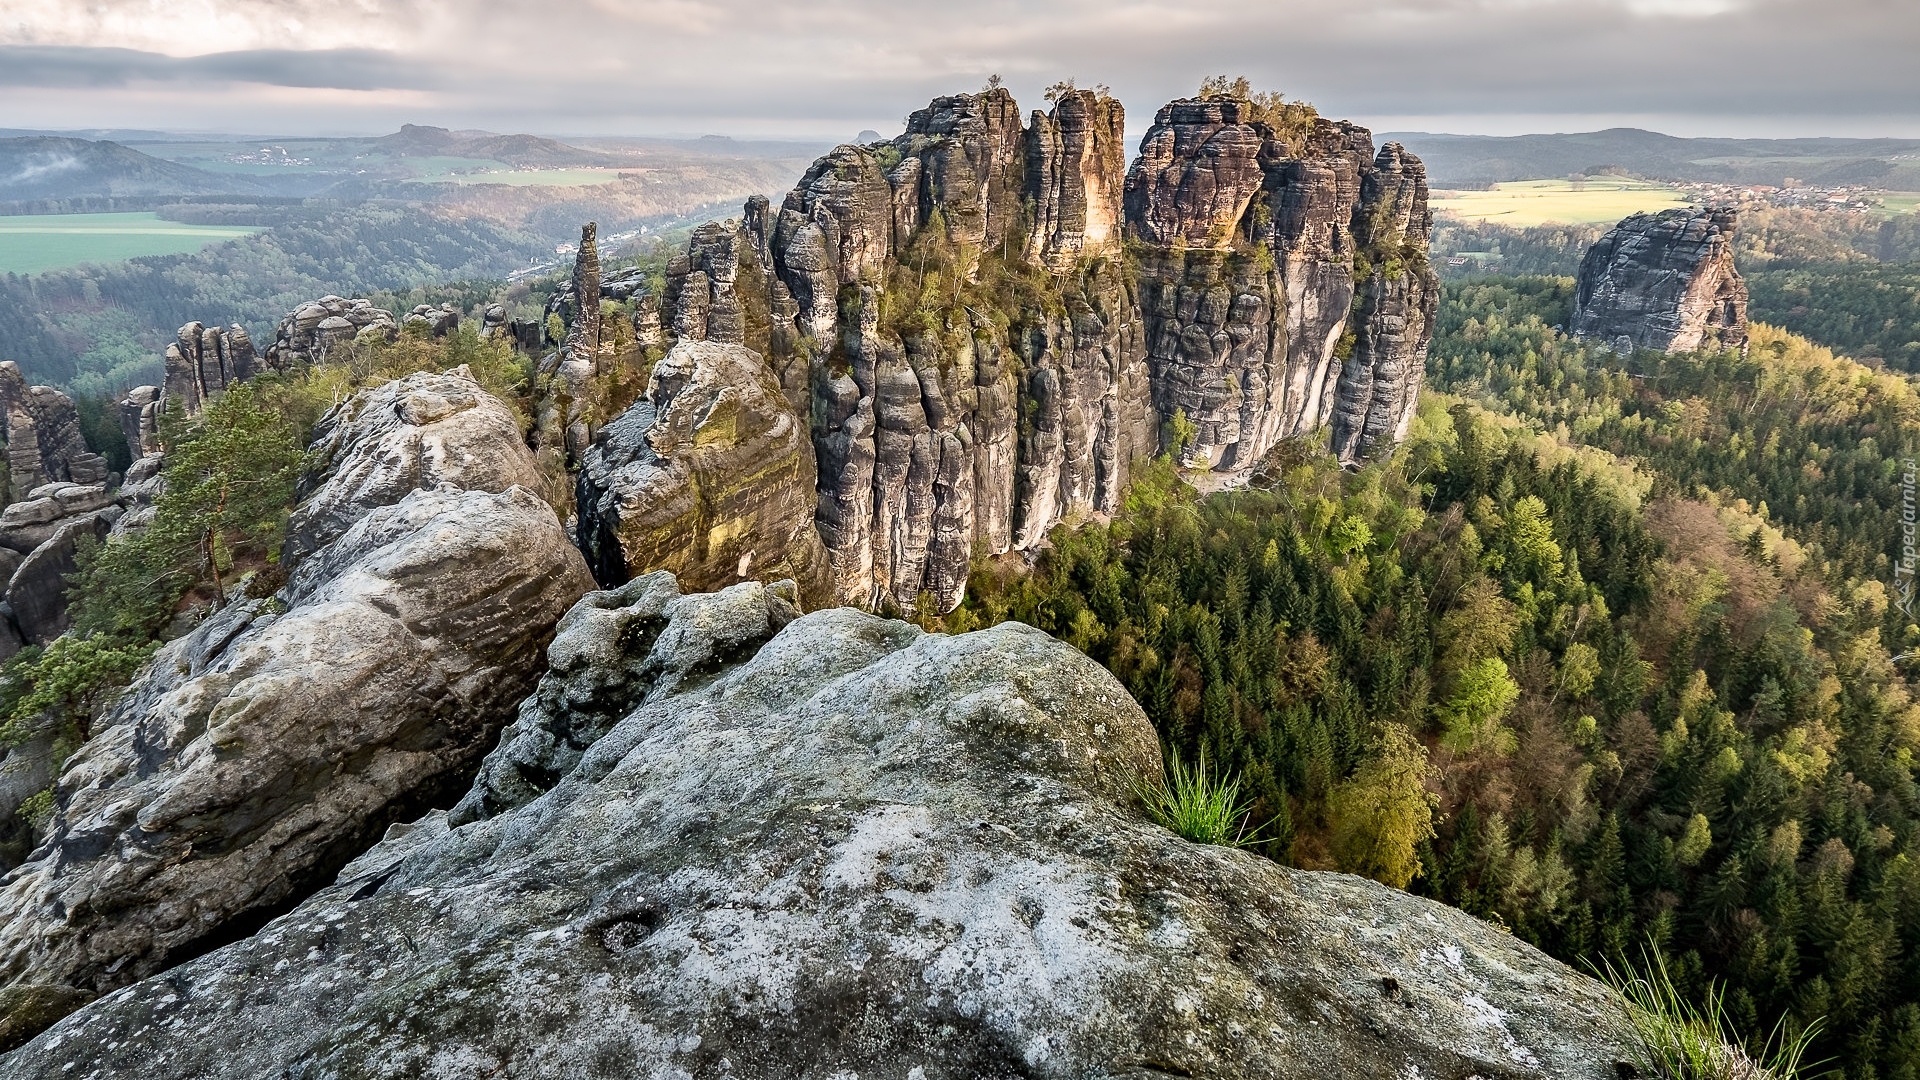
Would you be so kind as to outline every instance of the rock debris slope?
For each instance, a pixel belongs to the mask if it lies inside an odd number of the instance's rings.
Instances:
[[[1616,1080],[1628,1050],[1625,1019],[1601,986],[1466,914],[1350,876],[1290,871],[1240,851],[1190,844],[1140,818],[1133,788],[1162,767],[1153,730],[1117,682],[1075,649],[1016,623],[951,638],[843,608],[797,617],[777,589],[746,583],[716,595],[684,597],[660,574],[584,600],[552,647],[555,670],[495,761],[519,747],[515,784],[452,830],[437,816],[395,831],[320,893],[253,936],[113,995],[67,1018],[7,1060],[11,1077],[882,1077],[1427,1076]],[[574,689],[593,699],[568,721]]]
[[[1655,214],[1640,213],[1627,218],[1589,249],[1579,269],[1571,327],[1573,335],[1601,341],[1625,353],[1637,348],[1669,352],[1687,352],[1705,349],[1746,349],[1748,338],[1748,290],[1734,263],[1732,241],[1738,218],[1732,209],[1674,209]]]
[[[760,354],[810,432],[818,468],[816,525],[839,601],[878,609],[958,605],[973,555],[1037,547],[1055,525],[1117,510],[1133,462],[1158,453],[1171,420],[1183,414],[1197,433],[1183,460],[1203,468],[1248,469],[1281,438],[1325,429],[1342,460],[1353,464],[1402,438],[1415,405],[1438,294],[1425,251],[1429,220],[1424,167],[1394,144],[1375,153],[1367,130],[1317,119],[1295,131],[1236,97],[1176,101],[1160,111],[1131,170],[1126,169],[1121,105],[1098,91],[1068,90],[1024,122],[1011,94],[998,89],[937,98],[890,141],[839,147],[816,163],[778,205],[750,199],[740,220],[703,226],[669,270],[658,319],[666,340],[740,344]]]
[[[320,462],[292,524],[284,558],[289,583],[273,597],[235,602],[162,651],[102,720],[60,777],[47,840],[0,884],[0,1037],[19,1036],[31,1017],[155,973],[304,894],[364,848],[395,815],[413,815],[465,778],[532,687],[554,625],[592,582],[552,509],[517,482],[533,465],[515,426],[496,423],[504,408],[460,370],[415,375],[343,402],[321,425]]]

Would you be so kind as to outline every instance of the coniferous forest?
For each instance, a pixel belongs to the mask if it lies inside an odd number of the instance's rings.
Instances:
[[[1142,703],[1170,750],[1241,779],[1252,848],[1293,866],[1351,871],[1456,904],[1577,965],[1644,962],[1657,954],[1692,996],[1723,986],[1728,1013],[1757,1049],[1774,1029],[1815,1030],[1810,1056],[1850,1078],[1920,1077],[1920,711],[1906,686],[1920,632],[1895,592],[1903,461],[1920,450],[1920,404],[1911,385],[1781,331],[1757,325],[1750,354],[1612,356],[1561,337],[1572,293],[1569,279],[1485,277],[1449,284],[1429,369],[1429,392],[1409,441],[1390,457],[1348,474],[1308,444],[1282,446],[1243,489],[1201,497],[1159,465],[1112,521],[1058,534],[1031,574],[983,561],[965,606],[936,623],[952,630],[1020,618],[1066,638],[1110,668]]]

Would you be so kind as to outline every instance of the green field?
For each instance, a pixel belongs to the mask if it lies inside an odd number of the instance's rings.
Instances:
[[[1538,180],[1501,183],[1486,191],[1441,192],[1431,205],[1436,214],[1523,228],[1547,224],[1610,224],[1640,211],[1652,212],[1689,205],[1683,193],[1663,185],[1626,178],[1605,177],[1579,182],[1564,180]]]
[[[191,253],[217,242],[257,233],[258,228],[235,226],[204,226],[162,221],[154,213],[107,213],[101,214],[18,216],[0,217],[0,273],[32,273],[90,263],[114,262],[141,256]]]
[[[1896,214],[1920,212],[1920,193],[1908,192],[1889,192],[1880,199],[1883,210]]]

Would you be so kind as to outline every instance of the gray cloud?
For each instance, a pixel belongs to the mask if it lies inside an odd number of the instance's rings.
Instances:
[[[63,39],[98,0],[42,0],[43,24],[0,30],[0,40],[39,43],[0,48],[0,107],[17,87],[21,103],[87,114],[89,125],[155,123],[141,87],[168,86],[167,109],[204,109],[214,124],[257,115],[256,129],[299,116],[326,116],[339,125],[379,126],[396,119],[556,131],[713,130],[843,135],[860,126],[886,127],[935,93],[971,88],[996,71],[1030,104],[1058,76],[1109,83],[1143,129],[1152,108],[1215,72],[1234,72],[1314,101],[1337,116],[1447,119],[1463,129],[1497,116],[1605,120],[1802,133],[1879,124],[1890,133],[1920,134],[1920,6],[1905,0],[1280,0],[1051,0],[821,0],[801,6],[752,0],[471,0],[467,3],[354,1],[350,49],[260,49],[288,26],[324,27],[335,6],[315,0],[247,0],[251,30],[179,34],[179,41],[247,46],[176,58],[156,51],[85,47]],[[96,18],[88,42],[149,44],[155,31],[129,22],[120,43]],[[250,82],[281,89],[259,104],[233,100],[225,88]],[[150,5],[112,0],[104,6],[131,19]]]
[[[429,62],[388,51],[365,49],[296,50],[262,49],[182,57],[122,48],[60,46],[0,45],[0,87],[85,88],[128,88],[155,83],[207,86],[234,82],[298,88],[356,90],[431,89],[446,84]]]

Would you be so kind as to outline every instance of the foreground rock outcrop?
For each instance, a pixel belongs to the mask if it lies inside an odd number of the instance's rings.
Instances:
[[[797,579],[816,607],[830,598],[826,558],[814,526],[816,468],[805,420],[796,414],[761,356],[743,346],[690,341],[679,344],[654,366],[644,397],[604,429],[582,461],[577,484],[578,540],[598,580],[609,585],[652,570],[671,570],[693,589],[716,589],[748,577]]]
[[[1134,462],[1158,453],[1177,416],[1193,426],[1185,464],[1227,470],[1251,468],[1281,438],[1324,429],[1341,460],[1352,465],[1402,439],[1415,408],[1439,290],[1425,251],[1430,224],[1424,166],[1395,144],[1375,152],[1367,130],[1348,124],[1273,115],[1231,96],[1175,101],[1161,110],[1128,170],[1121,105],[1100,91],[1066,89],[1026,122],[1007,90],[937,97],[892,141],[840,146],[818,161],[779,205],[750,199],[740,219],[701,227],[669,269],[658,318],[666,340],[741,344],[762,355],[797,413],[809,419],[818,468],[816,525],[840,601],[876,609],[957,606],[974,556],[1038,547],[1054,526],[1116,511]],[[1136,240],[1133,260],[1120,257],[1125,237]]]
[[[137,980],[203,950],[210,938],[230,937],[324,881],[394,820],[452,800],[536,680],[541,655],[559,618],[592,583],[553,510],[517,481],[534,467],[516,425],[496,423],[505,408],[458,371],[410,376],[344,402],[322,422],[316,466],[288,531],[285,587],[271,597],[238,600],[163,649],[103,718],[58,779],[54,814],[41,847],[0,885],[0,1034],[20,1035],[27,1020]]]
[[[1732,241],[1737,225],[1737,213],[1723,209],[1673,209],[1656,214],[1638,213],[1621,222],[1586,253],[1578,273],[1570,331],[1573,335],[1603,342],[1623,352],[1642,349],[1670,352],[1688,352],[1705,349],[1746,349],[1748,341],[1748,290],[1734,263]]]
[[[554,644],[554,679],[589,696],[578,728],[555,728],[570,691],[521,714],[522,784],[451,831],[440,816],[395,829],[329,887],[255,934],[80,1010],[7,1059],[12,1077],[800,1077],[1466,1076],[1608,1080],[1631,1074],[1627,1023],[1605,988],[1466,914],[1350,876],[1289,871],[1245,852],[1191,844],[1142,819],[1133,791],[1162,768],[1153,729],[1117,682],[1077,650],[1018,624],[951,638],[842,608],[795,618],[776,590],[745,583],[716,596],[682,597],[662,575],[589,597]]]

